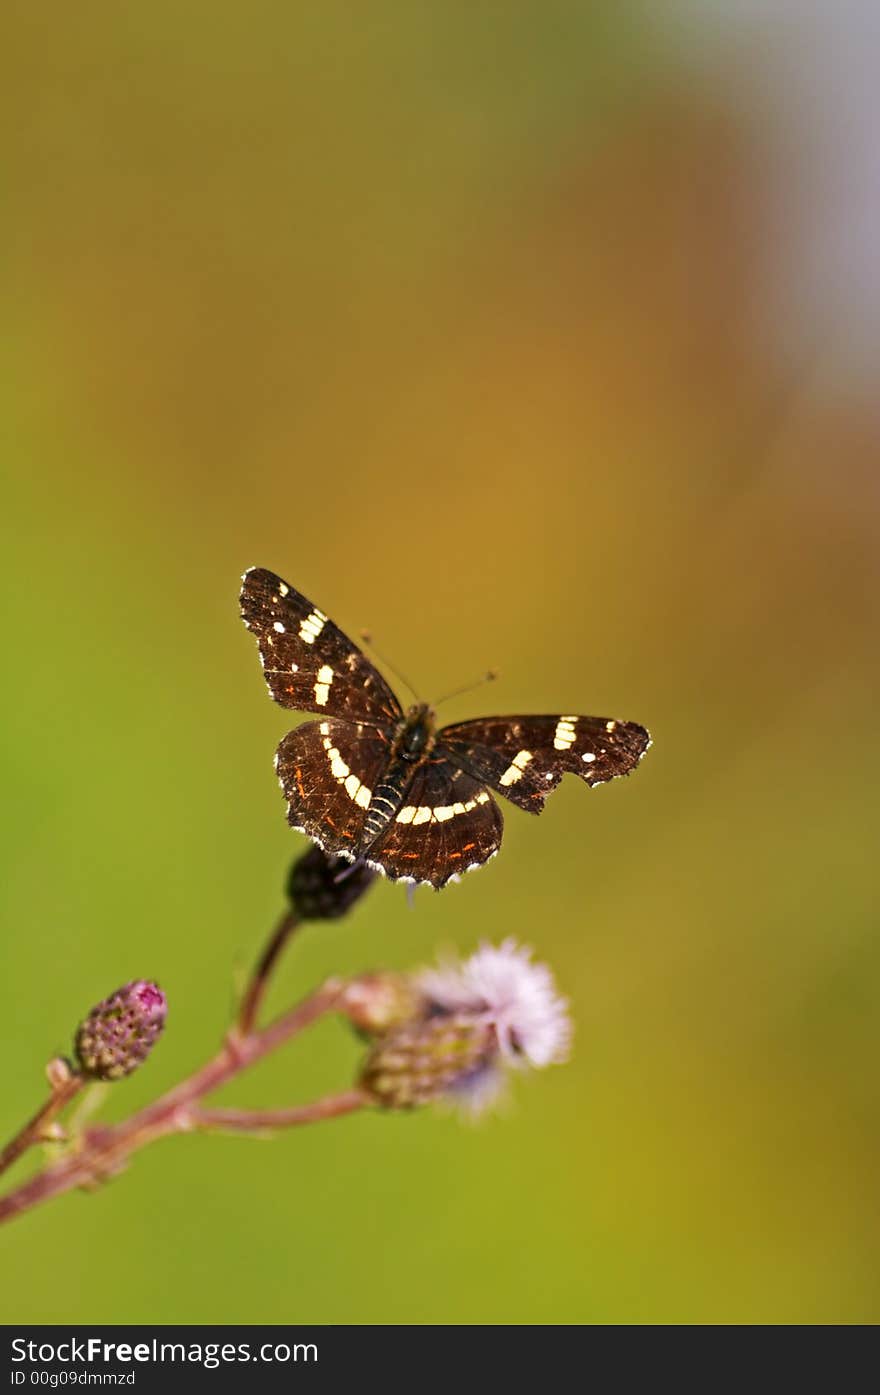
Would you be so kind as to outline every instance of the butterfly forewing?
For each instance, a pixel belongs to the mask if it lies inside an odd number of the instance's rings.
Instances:
[[[416,771],[406,791],[404,802],[384,833],[367,854],[367,860],[393,878],[428,883],[437,889],[463,872],[481,865],[497,852],[502,836],[503,816],[486,788],[452,761],[439,757],[429,757]]]
[[[307,834],[328,853],[353,856],[358,846],[373,792],[388,762],[389,744],[385,735],[375,728],[341,720],[325,719],[303,724],[282,739],[276,755],[276,770],[288,804],[288,820],[293,827]]]
[[[241,614],[248,628],[257,636],[265,680],[271,695],[281,706],[382,726],[394,723],[401,715],[401,707],[380,673],[342,631],[309,601],[272,572],[254,567],[244,575],[241,593]]]
[[[545,800],[566,773],[575,774],[592,786],[633,771],[651,742],[646,730],[637,724],[614,719],[574,716],[519,716],[479,719],[443,728],[438,735],[438,752],[461,764],[463,768],[520,807],[535,813],[541,812]]]

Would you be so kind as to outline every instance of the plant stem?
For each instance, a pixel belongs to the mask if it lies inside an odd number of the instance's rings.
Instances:
[[[83,1076],[74,1072],[54,1087],[49,1098],[40,1109],[9,1142],[0,1153],[0,1175],[4,1172],[31,1146],[44,1139],[46,1128],[63,1108],[70,1102],[86,1083]]]
[[[281,917],[256,966],[241,1003],[238,1016],[238,1031],[244,1036],[250,1032],[257,1020],[272,972],[290,938],[303,922],[294,909],[288,909]]]
[[[258,1133],[263,1131],[296,1126],[341,1116],[363,1107],[372,1101],[365,1091],[355,1088],[325,1097],[305,1105],[272,1110],[198,1109],[191,1111],[189,1118],[190,1126],[199,1129]]]

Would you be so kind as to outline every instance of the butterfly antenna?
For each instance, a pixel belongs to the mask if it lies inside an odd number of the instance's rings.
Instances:
[[[373,641],[372,634],[366,630],[360,630],[361,641],[368,646],[387,669],[407,688],[418,703],[423,702],[417,691],[409,681],[376,647]]]
[[[486,683],[492,682],[496,681],[499,676],[499,671],[494,669],[490,669],[478,679],[458,689],[448,693],[432,704],[432,707],[436,709],[439,705],[451,699],[473,691]]]

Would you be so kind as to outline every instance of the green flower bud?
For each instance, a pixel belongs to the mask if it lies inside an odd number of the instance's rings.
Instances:
[[[424,1015],[429,1004],[412,976],[394,972],[378,972],[364,974],[349,981],[345,988],[340,1003],[340,1009],[349,1019],[355,1028],[369,1036],[380,1035]]]
[[[448,1094],[492,1069],[497,1055],[497,1041],[493,1027],[472,1013],[434,1016],[402,1026],[379,1038],[369,1055],[360,1080],[361,1086],[380,1104],[387,1108],[402,1109],[420,1105]]]

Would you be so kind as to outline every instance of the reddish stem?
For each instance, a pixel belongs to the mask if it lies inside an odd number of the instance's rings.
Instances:
[[[85,1083],[84,1077],[77,1073],[72,1073],[64,1080],[55,1086],[49,1098],[41,1108],[3,1149],[0,1153],[0,1174],[6,1171],[28,1148],[44,1139],[47,1126],[57,1115],[75,1096]]]
[[[283,914],[256,967],[241,1003],[238,1018],[238,1030],[242,1036],[248,1035],[256,1023],[273,969],[290,938],[302,922],[294,910],[290,909]]]
[[[190,1112],[189,1121],[192,1127],[199,1129],[213,1129],[241,1132],[251,1132],[296,1126],[341,1116],[357,1110],[370,1102],[370,1097],[362,1090],[355,1089],[324,1097],[305,1105],[271,1110],[197,1109]]]

